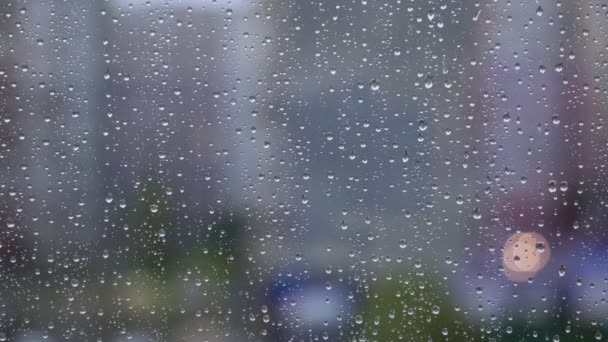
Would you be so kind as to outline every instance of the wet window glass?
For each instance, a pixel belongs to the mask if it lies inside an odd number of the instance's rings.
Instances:
[[[594,0],[478,1],[436,0],[2,0],[0,10],[0,341],[230,341],[606,341],[608,337],[608,185],[607,181],[608,145],[608,3]]]

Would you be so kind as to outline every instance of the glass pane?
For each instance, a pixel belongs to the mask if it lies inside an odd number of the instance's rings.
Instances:
[[[608,264],[606,155],[608,4],[595,1],[554,1],[290,0],[2,0],[0,10],[0,341],[587,341],[608,339]]]

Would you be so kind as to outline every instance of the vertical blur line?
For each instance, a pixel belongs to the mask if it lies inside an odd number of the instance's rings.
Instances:
[[[0,121],[0,161],[3,166],[0,170],[0,195],[2,199],[0,211],[2,238],[2,260],[14,259],[24,266],[2,270],[3,282],[1,289],[6,307],[12,318],[28,314],[21,300],[51,275],[46,274],[35,280],[31,277],[34,268],[45,262],[46,256],[62,252],[74,255],[89,253],[85,245],[72,242],[95,239],[93,223],[97,214],[94,199],[97,194],[98,179],[95,166],[96,154],[95,133],[98,99],[97,80],[101,79],[101,61],[98,55],[100,25],[96,8],[103,1],[58,0],[57,1],[1,1],[0,8]],[[50,319],[51,311],[47,310],[45,301],[41,301],[37,319],[44,321]],[[10,334],[11,326],[3,326],[3,332]],[[69,270],[69,276],[77,276],[78,270]],[[11,277],[11,273],[28,275]]]
[[[66,226],[64,231],[56,232],[61,236],[69,234],[71,240],[90,241],[97,237],[95,225],[99,210],[99,180],[97,160],[99,152],[97,144],[100,105],[103,94],[102,83],[103,79],[102,36],[105,22],[101,18],[100,11],[105,0],[86,1],[71,0],[52,2],[50,6],[55,12],[54,18],[50,31],[55,33],[58,40],[56,50],[56,58],[52,63],[52,72],[64,76],[59,93],[63,95],[56,113],[60,126],[50,128],[49,136],[66,140],[65,150],[66,158],[55,166],[63,170],[67,168],[66,181],[69,187],[64,190],[66,194],[65,207],[58,210],[78,218],[69,222],[60,222]]]
[[[485,157],[480,158],[478,151],[482,148],[484,133],[484,99],[482,95],[485,84],[485,74],[480,72],[479,43],[483,41],[483,27],[480,23],[487,10],[477,2],[464,1],[454,10],[452,18],[447,19],[443,30],[445,37],[438,49],[442,57],[438,76],[434,88],[438,95],[436,117],[425,118],[431,123],[436,122],[433,126],[442,152],[435,154],[434,181],[441,185],[444,195],[437,197],[447,211],[450,219],[443,231],[452,248],[454,243],[462,246],[468,243],[469,237],[463,232],[469,228],[467,222],[473,208],[468,206],[478,200],[475,196],[483,190],[473,191],[483,180],[485,173],[482,167]],[[452,229],[455,224],[460,229]],[[461,201],[466,204],[456,204]]]
[[[21,183],[16,185],[24,190],[23,210],[26,214],[22,219],[24,227],[39,233],[42,239],[87,241],[94,238],[93,225],[96,210],[92,200],[96,197],[98,181],[95,164],[95,132],[98,102],[97,80],[101,79],[101,61],[98,56],[100,22],[96,2],[84,2],[71,0],[46,2],[26,1],[17,6],[24,9],[16,20],[22,22],[23,32],[15,35],[15,56],[19,56],[19,63],[27,67],[27,71],[17,77],[17,94],[21,100],[16,101],[20,115],[11,126],[25,136],[24,141],[18,144],[15,151],[17,165],[25,165],[27,169],[23,178],[18,173],[13,179]],[[58,246],[44,243],[40,248],[42,253],[48,253]],[[39,220],[30,219],[40,216]]]
[[[93,56],[91,59],[92,64],[89,70],[88,80],[92,80],[90,94],[90,106],[91,110],[88,119],[90,123],[91,130],[89,136],[89,143],[93,153],[88,153],[90,172],[90,181],[88,182],[89,188],[90,205],[87,211],[91,215],[92,231],[90,238],[95,239],[101,235],[103,230],[99,226],[102,221],[101,207],[105,199],[103,192],[103,186],[101,168],[103,148],[100,140],[102,132],[101,125],[101,118],[105,114],[103,105],[107,91],[107,86],[103,83],[106,66],[104,59],[103,42],[109,30],[110,19],[107,13],[108,0],[96,0],[91,2],[91,6],[89,26],[91,30],[90,39],[91,44],[90,49]]]
[[[99,179],[96,169],[96,132],[99,99],[98,80],[102,80],[99,33],[100,27],[98,1],[58,0],[47,2],[29,1],[19,5],[28,10],[17,19],[23,22],[24,34],[16,35],[15,44],[20,64],[27,64],[29,72],[18,75],[17,93],[21,98],[16,105],[24,109],[16,112],[19,118],[11,127],[25,135],[24,141],[19,141],[15,151],[16,159],[11,166],[17,173],[8,177],[23,194],[17,205],[23,208],[19,223],[28,238],[23,244],[36,246],[36,261],[32,261],[22,271],[31,273],[34,266],[44,263],[48,256],[56,256],[60,254],[86,256],[94,252],[86,242],[94,240],[97,236],[94,225],[99,214],[97,198]],[[39,318],[42,322],[51,320],[54,312],[46,301],[40,303]],[[24,277],[16,287],[25,291],[39,286],[40,279]],[[73,268],[65,272],[70,278],[83,279],[83,269]],[[20,300],[17,294],[16,307],[21,314],[28,315],[27,308],[19,306]],[[27,171],[20,172],[20,165],[27,165]],[[53,275],[45,274],[45,279],[51,279]]]
[[[20,106],[18,100],[19,96],[18,89],[19,83],[17,74],[27,65],[19,59],[19,49],[22,44],[21,37],[22,21],[18,5],[10,1],[2,1],[0,5],[0,152],[0,187],[0,195],[2,199],[0,203],[0,242],[2,246],[0,257],[2,261],[15,257],[22,253],[25,245],[22,239],[14,239],[10,232],[16,230],[12,224],[19,226],[18,218],[16,214],[19,204],[17,200],[22,195],[16,193],[21,186],[16,184],[18,168],[14,166],[19,164],[19,119],[17,115]],[[20,293],[13,290],[15,282],[10,280],[11,276],[18,271],[6,269],[3,262],[1,275],[3,280],[0,286],[0,294],[3,299],[3,311],[16,315],[19,313],[18,304],[15,299]],[[0,323],[3,332],[9,335],[14,328],[3,319]],[[27,238],[32,237],[28,233]]]
[[[489,14],[482,19],[491,21],[481,29],[488,31],[479,47],[486,81],[484,87],[490,97],[483,109],[488,126],[484,134],[487,158],[489,162],[486,170],[496,198],[491,206],[492,217],[497,218],[502,230],[507,222],[516,225],[515,229],[536,229],[546,216],[534,209],[543,203],[551,206],[553,201],[548,202],[547,185],[550,179],[563,177],[564,158],[560,152],[563,148],[562,129],[551,123],[554,116],[560,116],[562,109],[560,95],[562,91],[560,76],[554,69],[559,62],[559,47],[561,39],[558,26],[549,23],[557,19],[558,9],[555,2],[544,1],[509,3],[497,3],[487,8]],[[504,187],[504,192],[499,191],[499,187]]]
[[[596,187],[598,182],[603,182],[605,177],[606,143],[606,135],[603,122],[607,119],[608,114],[605,96],[608,91],[606,69],[608,63],[605,58],[608,47],[608,27],[605,22],[608,15],[606,4],[587,0],[579,3],[573,10],[578,19],[572,33],[573,43],[572,50],[567,51],[565,70],[579,74],[578,80],[574,83],[577,88],[577,99],[576,121],[572,120],[571,124],[575,138],[571,145],[576,149],[573,161],[578,172],[581,176],[576,188],[585,189],[597,189],[600,193],[589,193],[583,190],[583,196],[590,197],[603,196],[604,189]]]
[[[570,144],[568,154],[575,173],[570,188],[575,193],[576,219],[562,240],[568,253],[559,264],[565,266],[566,272],[565,277],[576,277],[590,284],[606,281],[607,240],[605,231],[606,219],[606,155],[607,139],[605,121],[608,115],[606,101],[608,89],[606,52],[608,48],[608,28],[607,24],[608,8],[605,2],[584,0],[576,2],[564,2],[568,7],[572,25],[568,31],[572,42],[564,51],[564,79],[569,82],[572,113],[572,118],[563,124],[569,124],[568,136]],[[596,304],[605,302],[605,286],[601,288],[573,286],[565,283],[562,287],[570,293],[570,298],[578,298],[577,302],[572,299],[571,309],[583,313],[583,318],[592,322],[608,318],[608,307]]]
[[[17,187],[14,181],[16,172],[14,166],[18,157],[16,151],[18,143],[15,114],[18,107],[16,99],[17,94],[16,87],[16,78],[18,57],[16,47],[18,43],[18,7],[9,0],[0,4],[0,166],[0,242],[3,247],[0,251],[0,259],[5,261],[23,251],[22,239],[16,244],[10,233],[12,223],[17,224],[16,211],[18,203],[14,199]],[[3,312],[17,312],[18,303],[14,301],[16,291],[11,291],[15,283],[9,280],[12,272],[5,269],[3,263],[0,275],[3,280],[0,284],[0,294],[3,299]],[[10,327],[3,318],[0,324],[4,331],[10,334]]]
[[[13,17],[14,7],[11,2],[2,2],[0,5],[0,114],[1,118],[0,125],[0,163],[4,166],[0,170],[0,174],[2,189],[0,191],[2,198],[0,209],[0,220],[5,223],[11,211],[9,202],[5,199],[7,195],[5,192],[15,187],[7,183],[11,176],[10,168],[11,160],[15,156],[10,152],[13,150],[15,140],[11,121],[13,120],[12,115],[15,111],[15,102],[11,98],[11,94],[15,91],[11,91],[12,75],[15,71],[10,68],[16,63],[13,51],[14,47],[14,33],[11,27],[15,20]]]
[[[473,226],[472,242],[479,246],[491,246],[492,253],[486,247],[475,250],[467,257],[472,260],[465,266],[464,279],[473,279],[473,274],[484,274],[484,279],[471,280],[468,286],[480,286],[485,289],[483,297],[466,296],[462,298],[467,306],[476,306],[491,298],[497,304],[473,315],[490,315],[519,306],[522,301],[516,302],[501,287],[510,282],[500,270],[500,248],[514,231],[535,231],[546,237],[550,245],[554,240],[554,232],[560,229],[554,225],[560,220],[554,215],[562,202],[554,200],[555,194],[548,192],[548,182],[553,179],[559,182],[566,179],[567,158],[565,154],[564,131],[561,126],[553,124],[554,117],[564,117],[568,111],[564,109],[564,87],[556,66],[560,63],[561,46],[568,38],[560,33],[560,28],[569,24],[560,18],[559,12],[565,10],[553,1],[540,0],[524,2],[492,2],[481,4],[473,15],[476,46],[472,58],[472,75],[477,81],[479,105],[471,110],[474,119],[471,123],[471,149],[480,151],[470,155],[473,178],[468,193],[476,196],[471,206],[478,206],[481,216],[470,215],[467,221]],[[521,297],[539,295],[543,288],[534,293],[522,293]],[[463,292],[473,290],[462,287]]]

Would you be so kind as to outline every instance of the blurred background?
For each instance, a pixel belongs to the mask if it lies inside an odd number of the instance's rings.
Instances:
[[[608,2],[541,0],[530,1],[310,0],[2,0],[0,12],[0,341],[608,341],[608,212],[606,172],[608,134],[603,126],[608,116]]]

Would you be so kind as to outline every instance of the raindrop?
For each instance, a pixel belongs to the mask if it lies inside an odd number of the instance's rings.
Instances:
[[[482,218],[482,216],[479,208],[477,207],[473,210],[472,214],[474,219],[478,220]]]
[[[378,91],[380,87],[380,85],[375,79],[370,82],[370,86],[371,90],[376,91]]]

